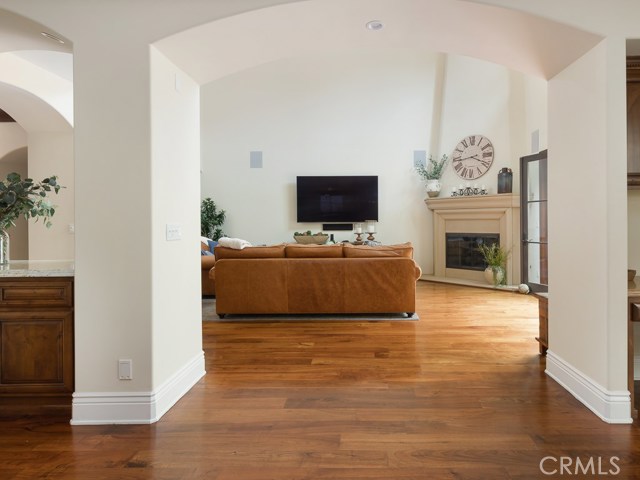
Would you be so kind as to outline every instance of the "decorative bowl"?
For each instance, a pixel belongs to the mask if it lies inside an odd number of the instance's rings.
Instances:
[[[326,233],[321,235],[294,235],[294,239],[295,239],[297,243],[304,244],[316,244],[320,245],[326,243],[329,237]]]

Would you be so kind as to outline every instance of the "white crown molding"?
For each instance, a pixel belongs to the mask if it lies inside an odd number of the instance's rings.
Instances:
[[[150,392],[99,392],[73,393],[72,417],[71,424],[76,425],[127,424],[148,424],[156,422],[185,394],[205,375],[204,362],[204,353],[201,352],[165,382],[157,390]]]
[[[592,379],[578,370],[548,349],[545,373],[561,385],[588,408],[605,422],[615,424],[632,424],[630,392],[626,391],[608,391]]]

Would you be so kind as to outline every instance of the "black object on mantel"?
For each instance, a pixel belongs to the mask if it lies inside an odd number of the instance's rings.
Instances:
[[[512,170],[506,167],[501,169],[498,175],[498,194],[507,193],[512,193]]]
[[[322,225],[322,229],[326,231],[348,231],[353,230],[353,224],[351,223],[330,223],[328,224],[324,224]]]

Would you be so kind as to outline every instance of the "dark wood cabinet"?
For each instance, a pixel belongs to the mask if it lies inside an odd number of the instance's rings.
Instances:
[[[70,405],[74,386],[74,324],[73,301],[73,277],[0,277],[0,394],[1,404],[6,405],[9,399],[13,399],[25,404],[43,403],[42,399],[47,398],[45,403]]]
[[[633,57],[627,57],[627,142],[628,146],[627,151],[627,165],[628,179],[627,183],[629,188],[640,188],[640,57],[635,56]]]

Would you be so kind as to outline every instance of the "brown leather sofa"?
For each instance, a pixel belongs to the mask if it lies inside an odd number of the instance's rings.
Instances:
[[[415,300],[416,281],[421,275],[420,267],[413,260],[413,247],[408,244],[370,247],[346,244],[328,245],[310,245],[286,244],[262,247],[250,247],[240,250],[217,246],[215,250],[216,264],[209,274],[216,282],[216,312],[221,317],[227,314],[310,314],[371,313],[406,313],[411,316],[416,311]]]
[[[215,278],[210,277],[209,274],[210,270],[214,267],[215,263],[215,255],[201,255],[201,287],[203,296],[215,296],[216,293],[215,288]],[[209,251],[209,246],[201,241],[201,250]]]

